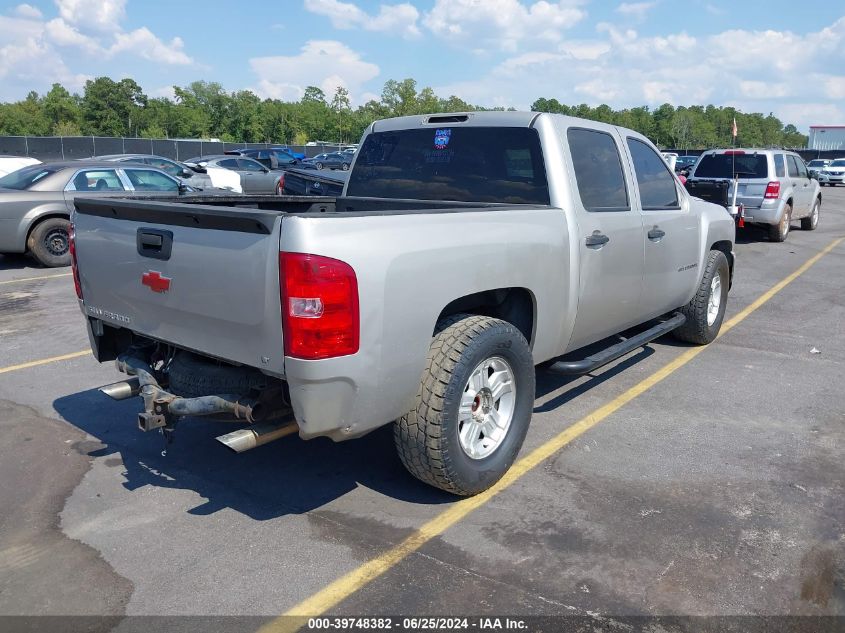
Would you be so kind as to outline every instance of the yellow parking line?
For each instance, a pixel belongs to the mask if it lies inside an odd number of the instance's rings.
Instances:
[[[31,281],[35,281],[45,279],[51,279],[63,277],[67,277],[72,275],[72,273],[62,273],[60,274],[56,274],[33,277],[16,279],[8,280],[4,281],[0,281],[0,285],[4,285],[9,284],[26,282]]]
[[[32,361],[15,365],[0,368],[0,374],[16,371],[47,364],[81,357],[92,353],[90,350],[76,352],[62,355],[44,359]]]
[[[426,523],[397,545],[337,579],[321,590],[294,606],[281,616],[260,629],[261,633],[295,631],[306,623],[306,618],[323,614],[389,570],[473,511],[488,502],[491,498],[509,487],[537,466],[628,403],[691,361],[707,348],[701,346],[690,348],[633,387],[572,425],[516,462],[498,483],[479,495],[458,501]],[[838,238],[724,324],[719,336],[723,335],[739,324],[843,241],[844,238]]]

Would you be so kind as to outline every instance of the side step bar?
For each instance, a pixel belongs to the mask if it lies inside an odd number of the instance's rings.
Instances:
[[[625,355],[672,331],[685,323],[686,319],[682,313],[675,313],[668,319],[659,323],[651,328],[638,334],[604,349],[582,360],[576,361],[559,361],[550,366],[547,371],[568,375],[580,375],[588,373]]]

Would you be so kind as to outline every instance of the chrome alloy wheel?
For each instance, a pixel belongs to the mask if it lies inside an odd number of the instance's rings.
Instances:
[[[711,282],[710,295],[709,293],[707,312],[707,324],[709,328],[714,324],[718,316],[721,304],[721,278],[717,271]]]
[[[516,396],[516,384],[513,370],[506,360],[501,357],[496,356],[486,359],[478,364],[471,374],[466,384],[462,396],[458,416],[458,429],[460,446],[470,459],[482,459],[492,454],[502,443],[508,432],[514,415]]]

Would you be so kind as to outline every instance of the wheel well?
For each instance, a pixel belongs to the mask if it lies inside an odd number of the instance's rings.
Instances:
[[[734,257],[732,251],[732,245],[730,241],[724,240],[726,241],[717,241],[710,246],[710,250],[717,250],[722,252],[728,261],[730,273],[730,280],[732,285],[734,266]]]
[[[444,318],[459,313],[467,313],[488,316],[498,318],[508,322],[518,328],[531,346],[533,339],[535,312],[535,302],[532,294],[528,289],[517,287],[488,290],[471,294],[454,300],[447,305],[441,312],[438,318],[438,322]]]
[[[28,227],[24,244],[25,251],[29,250],[28,242],[32,232],[39,224],[46,220],[54,218],[60,218],[69,220],[70,218],[69,214],[58,212],[51,212],[36,218]]]

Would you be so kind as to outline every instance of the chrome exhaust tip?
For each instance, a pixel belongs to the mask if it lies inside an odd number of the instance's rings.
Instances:
[[[298,432],[299,428],[295,422],[287,422],[282,424],[268,423],[262,423],[234,431],[215,438],[236,453],[241,453],[281,438]]]
[[[139,377],[135,376],[123,381],[118,382],[98,388],[101,392],[115,400],[124,400],[139,395],[141,389]]]

